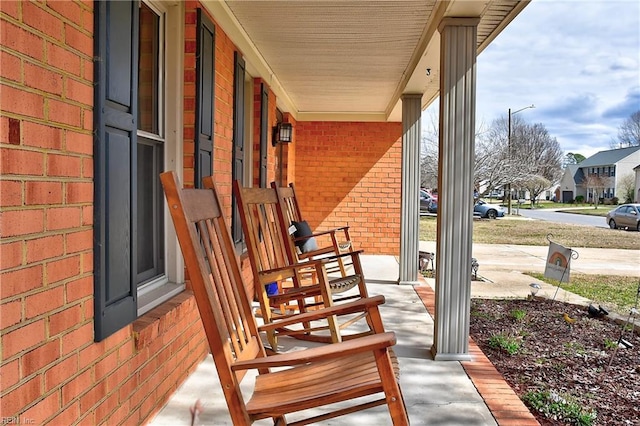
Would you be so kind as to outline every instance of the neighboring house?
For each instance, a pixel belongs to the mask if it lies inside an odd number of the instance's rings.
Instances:
[[[620,179],[625,175],[634,173],[634,167],[640,160],[640,146],[622,148],[603,151],[597,153],[578,164],[568,165],[560,182],[562,202],[569,202],[579,196],[583,196],[586,202],[592,202],[596,196],[600,199],[608,200],[618,196],[616,190],[619,186]]]
[[[559,194],[559,200],[563,203],[568,203],[575,199],[577,186],[583,181],[584,175],[582,170],[578,164],[570,164],[566,166],[563,176],[560,181]]]
[[[313,228],[351,225],[351,237],[369,254],[399,255],[400,283],[417,284],[420,114],[439,95],[441,114],[450,119],[440,127],[442,174],[447,177],[439,194],[447,194],[441,226],[452,237],[441,239],[443,269],[436,289],[437,309],[432,350],[435,359],[469,359],[468,348],[472,230],[472,212],[457,207],[471,196],[457,188],[472,188],[472,170],[457,167],[459,157],[473,164],[476,57],[529,3],[517,0],[384,2],[320,2],[174,1],[69,1],[0,1],[0,201],[1,269],[0,322],[0,392],[3,422],[37,424],[146,424],[209,351],[158,177],[162,170],[175,170],[186,187],[200,186],[203,176],[213,175],[235,241],[247,287],[252,281],[231,189],[234,178],[246,186],[295,183],[303,212]],[[294,127],[291,143],[275,140],[274,133],[283,122]]]

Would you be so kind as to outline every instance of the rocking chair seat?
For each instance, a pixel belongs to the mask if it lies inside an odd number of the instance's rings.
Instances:
[[[398,359],[388,345],[395,343],[395,334],[389,332],[370,336],[346,343],[341,356],[335,357],[340,353],[335,348],[325,347],[312,349],[309,358],[300,358],[298,354],[278,354],[262,360],[238,362],[231,367],[235,370],[242,370],[246,368],[256,368],[257,364],[268,366],[292,365],[293,358],[296,364],[291,368],[257,376],[253,393],[246,406],[248,413],[255,419],[280,416],[284,413],[298,411],[319,404],[329,404],[376,393],[383,392],[383,385],[373,352],[360,350],[362,346],[382,347],[389,355],[395,380],[399,379]],[[385,404],[384,398],[362,403],[369,407]],[[316,362],[313,352],[323,353]],[[349,345],[355,349],[352,354],[345,356],[344,352],[351,353]]]
[[[275,304],[287,302],[289,300],[296,297],[313,297],[321,295],[320,285],[316,284],[312,285],[296,288],[287,288],[284,294],[268,296],[270,301]],[[351,276],[335,278],[329,281],[329,286],[332,292],[336,294],[348,291],[358,285],[362,277],[358,275],[351,275]]]
[[[247,409],[249,413],[257,418],[271,417],[283,413],[295,411],[297,407],[306,406],[310,400],[321,401],[327,404],[342,401],[347,397],[353,398],[383,391],[381,380],[372,353],[352,355],[349,359],[333,360],[303,366],[272,373],[267,376],[257,376],[253,395],[247,403]],[[287,383],[287,387],[273,385],[274,383]],[[287,406],[283,406],[283,401],[287,402]],[[397,359],[394,366],[396,372]],[[363,393],[363,387],[368,391]],[[313,381],[308,380],[313,376]]]
[[[359,284],[362,277],[359,275],[349,275],[351,276],[342,277],[330,280],[329,283],[332,293],[338,293],[345,292],[353,288]]]

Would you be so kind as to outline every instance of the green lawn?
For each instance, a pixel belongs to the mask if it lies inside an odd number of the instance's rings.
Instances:
[[[612,248],[640,250],[640,233],[635,231],[613,230],[606,228],[597,228],[590,226],[573,225],[533,220],[502,218],[495,220],[474,220],[473,239],[474,243],[501,244],[541,245],[548,245],[547,234],[552,234],[555,241],[561,241],[565,246],[577,248],[581,247],[592,248]],[[420,240],[427,241],[436,241],[436,217],[422,217],[420,221]]]
[[[614,276],[571,273],[570,283],[561,283],[560,286],[563,289],[591,300],[596,306],[600,304],[606,309],[622,315],[629,313],[630,308],[636,306],[637,300],[637,294],[640,282],[640,278],[636,277]],[[556,286],[558,285],[558,281],[545,278],[543,273],[528,272],[527,274],[540,280]]]

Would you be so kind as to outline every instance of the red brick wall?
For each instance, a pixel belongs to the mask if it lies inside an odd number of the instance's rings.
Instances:
[[[142,424],[149,420],[208,352],[195,302],[190,292],[180,294],[99,343],[93,341],[93,287],[93,2],[1,2],[2,17],[0,25],[2,91],[0,126],[0,236],[1,291],[0,296],[0,392],[3,417],[15,417],[38,424]],[[217,27],[216,145],[214,170],[223,189],[226,209],[230,212],[231,97],[233,81],[233,45]],[[185,180],[193,185],[193,149],[195,41],[195,1],[185,5],[185,46],[184,153]]]
[[[364,249],[367,254],[399,254],[401,170],[401,123],[331,122],[297,122],[295,126],[295,176],[296,192],[301,204],[302,213],[313,229],[321,230],[349,224],[352,239],[358,249]]]

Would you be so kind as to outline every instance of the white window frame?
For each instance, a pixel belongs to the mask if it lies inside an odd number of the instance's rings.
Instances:
[[[138,131],[138,135],[155,139],[160,138],[164,139],[164,170],[175,170],[179,177],[183,178],[182,160],[183,154],[183,117],[181,108],[184,90],[183,86],[184,40],[184,6],[182,2],[151,1],[143,0],[145,4],[161,16],[159,28],[160,37],[159,44],[160,55],[158,88],[161,88],[159,95],[158,121],[160,135],[153,135],[146,132]],[[138,316],[140,316],[184,290],[184,263],[166,203],[164,203],[165,275],[138,287]]]

